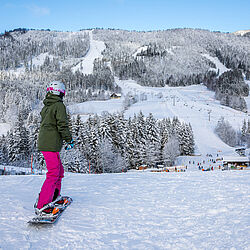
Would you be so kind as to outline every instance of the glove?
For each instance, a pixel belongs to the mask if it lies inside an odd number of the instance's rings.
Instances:
[[[69,150],[73,148],[74,147],[74,143],[75,143],[73,139],[72,139],[70,143],[67,143],[66,147],[65,145],[65,150]]]

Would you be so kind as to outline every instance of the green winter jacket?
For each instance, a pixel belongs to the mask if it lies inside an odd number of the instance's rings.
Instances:
[[[44,106],[40,114],[42,119],[39,133],[38,142],[38,151],[45,151],[60,152],[63,144],[63,139],[68,143],[73,139],[69,130],[68,122],[65,105],[64,105],[61,97],[48,93],[44,101],[43,100]]]

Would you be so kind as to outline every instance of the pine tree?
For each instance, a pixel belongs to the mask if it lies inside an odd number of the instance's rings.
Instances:
[[[190,134],[189,139],[189,155],[193,154],[195,150],[195,144],[194,135],[191,124],[189,123],[188,127],[187,127],[189,131],[189,136]]]
[[[83,124],[81,120],[80,115],[77,115],[76,120],[73,120],[72,123],[72,135],[75,141],[75,144],[76,146],[80,144],[80,140],[82,128],[83,128]]]
[[[134,135],[135,135],[135,128],[134,124],[131,119],[130,117],[126,126],[127,126],[126,131],[127,131],[126,136],[126,143],[125,150],[126,158],[130,169],[131,168],[135,168],[136,166],[136,159],[138,155],[136,150],[137,146]]]
[[[0,138],[0,164],[3,163],[7,163],[7,141],[5,136],[3,134]]]
[[[102,170],[98,168],[97,163],[97,150],[99,142],[98,139],[98,134],[95,127],[92,127],[88,135],[88,143],[89,151],[88,149],[89,154],[89,158],[91,165],[91,169],[98,173],[101,173]]]
[[[163,150],[169,138],[169,134],[171,123],[171,121],[170,120],[164,119],[160,122],[159,123],[159,129],[160,133],[159,131],[160,145],[160,149],[159,147],[160,153],[159,160],[162,162],[164,162],[163,157]],[[169,121],[169,125],[168,122],[168,120]]]
[[[124,117],[122,113],[120,113],[116,116],[115,123],[116,131],[116,135],[114,136],[112,140],[113,144],[118,151],[123,155],[125,154],[125,150],[126,132],[126,123]]]
[[[136,160],[136,165],[146,164],[146,160],[147,156],[146,152],[147,148],[146,142],[145,123],[145,118],[141,110],[135,120],[135,129],[136,127],[135,133],[136,131],[135,136],[137,145],[136,149],[138,156],[138,157]]]
[[[181,150],[181,154],[184,155],[190,155],[192,154],[194,150],[193,145],[193,138],[192,131],[190,129],[190,125],[184,124],[182,124],[182,139]]]
[[[73,122],[71,118],[71,116],[69,112],[67,112],[67,120],[70,132],[71,132],[72,135],[73,132]]]
[[[8,162],[12,162],[15,158],[14,151],[13,152],[14,139],[13,134],[13,130],[10,130],[7,134],[7,144],[6,142],[7,148]]]
[[[183,146],[184,130],[183,125],[181,123],[176,116],[174,119],[173,117],[172,125],[172,129],[171,127],[172,133],[171,132],[170,136],[173,136],[178,140],[180,149],[178,150],[180,150],[180,154],[183,155],[184,151],[183,153]]]
[[[178,155],[179,156],[181,152],[180,151],[179,141],[174,137],[176,136],[171,136],[168,141],[165,145],[164,147],[163,154],[164,161],[167,165],[171,166],[174,162],[174,161]]]
[[[151,112],[148,117],[147,116],[145,124],[146,132],[146,137],[147,141],[153,142],[154,143],[158,143],[159,141],[159,131],[157,126],[156,121]]]
[[[105,115],[105,117],[101,119],[99,128],[98,129],[99,134],[101,139],[110,138],[111,140],[111,127],[109,126],[110,120],[110,118],[108,114],[106,117]]]
[[[155,164],[160,162],[160,143],[159,139],[160,135],[155,118],[153,116],[151,112],[148,117],[147,116],[145,125],[146,135],[147,138],[146,141],[147,148],[146,152],[147,164],[151,166],[155,166]]]
[[[20,115],[11,133],[9,145],[8,150],[9,155],[9,159],[11,162],[15,162],[25,160],[28,158],[30,152],[29,151],[29,137],[28,132],[24,126],[24,123],[21,117]]]
[[[102,140],[101,140],[98,146],[97,153],[97,166],[98,172],[107,173],[111,173],[114,162],[115,155],[114,153],[114,149],[110,141],[106,138]]]
[[[37,147],[38,140],[39,130],[40,125],[38,121],[38,117],[35,117],[32,115],[31,114],[32,118],[29,118],[28,130],[29,132],[29,149],[30,153],[33,157],[34,168],[35,167],[40,168],[39,163],[40,165],[39,154]]]
[[[243,125],[241,131],[242,136],[241,137],[242,142],[245,143],[246,142],[247,130],[247,128],[248,130],[246,121],[244,118]]]

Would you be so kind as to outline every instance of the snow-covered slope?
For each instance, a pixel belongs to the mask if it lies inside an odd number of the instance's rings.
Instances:
[[[211,69],[211,70],[215,70],[218,71],[219,69],[219,76],[225,72],[231,70],[229,69],[224,65],[221,63],[217,57],[213,57],[208,54],[201,54],[205,57],[211,61],[216,65],[216,69],[212,68]]]
[[[7,133],[11,128],[11,126],[9,124],[5,123],[0,123],[0,137],[2,135],[6,135]]]
[[[186,122],[190,122],[194,132],[197,149],[197,153],[208,154],[206,153],[216,152],[219,150],[225,153],[228,151],[234,151],[230,147],[222,142],[214,133],[214,129],[221,116],[225,117],[235,129],[239,129],[242,125],[243,119],[248,117],[245,113],[220,105],[219,101],[214,99],[214,93],[202,85],[196,85],[185,87],[169,87],[161,88],[143,87],[139,85],[133,80],[123,81],[116,79],[117,83],[123,90],[125,94],[129,92],[139,95],[147,95],[147,101],[140,101],[129,108],[125,114],[128,117],[141,111],[147,116],[151,111],[156,118],[161,119],[167,117],[172,117],[177,116],[182,120]]]
[[[9,130],[10,130],[11,126],[9,124],[5,123],[0,123],[0,137],[2,135],[6,135]]]
[[[112,100],[102,101],[90,101],[82,103],[70,105],[68,107],[69,110],[72,115],[75,116],[79,114],[81,117],[82,121],[84,121],[91,115],[97,114],[102,116],[103,112],[116,113],[121,111],[123,106],[122,102],[123,100],[124,99],[118,100],[110,99]]]
[[[34,214],[33,205],[45,176],[0,176],[0,191],[1,195],[0,212],[0,249],[122,249],[248,249],[250,245],[249,220],[250,188],[249,183],[250,171],[227,171],[199,172],[171,173],[134,173],[91,175],[66,174],[63,184],[63,193],[71,196],[75,200],[61,217],[57,224],[50,226],[31,226],[26,223]]]
[[[90,47],[88,52],[85,57],[83,57],[79,63],[71,69],[74,72],[78,70],[82,73],[85,74],[92,74],[93,72],[93,65],[94,61],[96,58],[100,58],[102,57],[101,52],[105,49],[105,45],[104,42],[95,40],[93,40],[93,37],[92,32],[94,31],[89,31],[90,41]]]
[[[233,32],[233,34],[242,36],[245,35],[245,34],[250,32],[250,30],[238,30],[240,31]]]
[[[91,114],[97,114],[101,115],[103,111],[107,111],[111,113],[122,111],[123,107],[124,96],[129,93],[133,95],[137,95],[139,100],[136,104],[132,105],[125,113],[125,117],[130,117],[141,111],[146,115],[153,113],[154,117],[161,119],[167,117],[172,117],[176,116],[186,122],[191,123],[194,133],[196,145],[196,153],[206,154],[221,151],[224,153],[234,153],[233,149],[221,141],[214,133],[214,129],[221,116],[225,117],[237,131],[242,125],[243,120],[248,118],[247,114],[221,105],[214,97],[214,92],[210,91],[203,85],[196,85],[185,87],[170,87],[160,88],[139,86],[134,80],[121,80],[115,78],[116,83],[122,88],[123,98],[118,100],[100,101],[93,101],[69,106],[69,109],[73,115],[80,114],[84,120]],[[93,40],[92,35],[90,31],[90,47],[92,52],[86,55],[85,61],[88,65],[93,67],[94,58],[100,57],[105,45],[100,41]],[[219,70],[219,75],[231,69],[226,68],[218,59],[207,54],[201,54],[216,65],[216,71]],[[136,53],[147,48],[140,47]],[[142,95],[148,100],[140,101]]]
[[[137,54],[141,53],[147,50],[148,48],[148,46],[143,46],[139,48],[138,48],[134,54],[131,56],[136,57],[137,55]]]
[[[250,110],[250,94],[249,96],[244,98],[246,102],[248,111],[249,114]],[[245,80],[246,84],[248,84],[248,85],[250,89],[250,80]]]

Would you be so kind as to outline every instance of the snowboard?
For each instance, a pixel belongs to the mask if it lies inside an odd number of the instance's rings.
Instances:
[[[63,198],[67,198],[68,201],[69,202],[64,205],[60,206],[56,206],[60,209],[59,210],[58,214],[52,217],[38,216],[37,216],[33,218],[29,221],[27,222],[30,224],[54,224],[60,218],[62,214],[69,205],[73,202],[72,198],[71,198],[67,196],[63,196]]]

